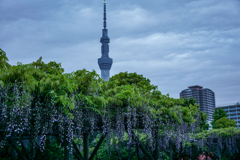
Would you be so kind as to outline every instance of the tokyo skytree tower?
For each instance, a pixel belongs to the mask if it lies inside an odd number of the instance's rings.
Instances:
[[[100,40],[101,44],[102,42],[101,51],[102,55],[101,58],[98,59],[98,64],[100,68],[101,72],[101,78],[102,78],[106,81],[108,81],[110,77],[110,71],[113,61],[109,56],[109,48],[110,38],[108,36],[108,30],[106,29],[107,25],[106,18],[106,0],[104,0],[103,3],[104,12],[103,17],[103,23],[102,36]]]

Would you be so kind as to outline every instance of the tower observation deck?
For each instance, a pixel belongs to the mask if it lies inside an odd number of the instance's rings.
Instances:
[[[103,23],[102,36],[100,40],[101,44],[102,42],[101,51],[102,54],[101,58],[98,59],[98,64],[100,68],[101,72],[101,78],[102,78],[106,81],[108,81],[110,76],[110,71],[113,61],[110,57],[109,59],[109,48],[110,38],[108,36],[107,24],[106,19],[106,0],[104,0],[103,3],[104,14],[103,15]]]

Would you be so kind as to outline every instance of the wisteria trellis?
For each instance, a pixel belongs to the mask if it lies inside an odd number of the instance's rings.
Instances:
[[[193,156],[194,154],[193,148],[190,144],[198,146],[197,150],[204,150],[204,146],[213,144],[218,134],[212,134],[208,139],[197,137],[194,140],[192,135],[199,128],[200,116],[196,104],[185,106],[182,100],[170,98],[168,95],[163,95],[153,86],[149,91],[148,83],[141,86],[133,84],[128,84],[123,85],[113,79],[108,82],[102,81],[95,72],[89,72],[85,70],[81,70],[68,74],[64,74],[60,64],[53,62],[45,64],[40,60],[27,65],[18,64],[9,70],[5,70],[1,75],[0,91],[1,123],[1,146],[9,144],[21,146],[24,139],[24,144],[32,146],[29,155],[29,159],[34,159],[38,150],[43,151],[47,136],[52,136],[58,138],[59,146],[63,145],[65,149],[65,159],[69,159],[69,154],[78,152],[74,146],[73,138],[83,139],[88,135],[92,134],[97,131],[103,134],[103,140],[106,136],[109,152],[110,150],[111,141],[115,136],[120,142],[127,138],[129,147],[136,147],[149,159],[158,159],[163,157],[163,152],[169,155],[171,159],[186,153],[186,152]],[[217,142],[220,148],[213,148],[205,151],[215,150],[219,151],[214,155],[221,156],[220,150],[224,148],[224,144],[228,148],[228,152],[238,152],[238,132],[231,131],[235,133],[229,138],[218,137]],[[94,159],[94,154],[90,155],[84,155],[84,159]],[[84,153],[88,153],[87,143],[83,143]],[[141,140],[142,134],[146,135],[145,139]]]

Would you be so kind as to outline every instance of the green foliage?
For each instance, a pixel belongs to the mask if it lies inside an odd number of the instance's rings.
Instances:
[[[11,67],[9,63],[7,62],[9,61],[7,57],[5,52],[0,48],[0,73],[4,70],[9,69]]]
[[[197,105],[196,104],[196,100],[192,97],[188,99],[186,98],[183,99],[183,106]],[[199,105],[196,106],[199,108]]]
[[[5,146],[0,148],[0,159],[3,160],[7,160],[11,159],[12,160],[16,160],[17,158],[16,156],[15,158],[16,152],[10,145],[5,145]]]
[[[48,160],[54,160],[58,159],[59,160],[63,160],[64,158],[64,152],[63,147],[59,147],[59,146],[56,140],[55,139],[51,139],[49,136],[46,141],[44,147],[45,145],[45,148],[42,153],[41,151],[39,155],[36,159],[37,160],[43,160],[41,159]]]
[[[184,98],[183,101],[182,105],[185,106],[190,106],[188,107],[194,106],[194,110],[192,112],[193,115],[195,113],[196,116],[194,118],[196,119],[198,115],[197,113],[199,113],[198,121],[199,125],[199,129],[195,131],[197,132],[201,132],[203,130],[208,130],[209,128],[209,124],[207,124],[207,113],[206,115],[203,111],[199,111],[199,106],[200,105],[196,104],[196,100],[192,97],[188,99],[186,98]]]
[[[201,132],[203,130],[208,130],[209,128],[209,124],[207,124],[207,113],[206,115],[203,111],[199,111],[199,106],[200,105],[196,104],[196,100],[192,97],[188,99],[186,98],[183,99],[182,106],[189,106],[191,109],[191,106],[194,106],[194,110],[192,110],[192,114],[196,113],[195,114],[195,115],[194,119],[196,119],[198,115],[199,130],[198,128],[196,131],[197,132]],[[199,112],[199,116],[198,114]]]
[[[139,75],[136,73],[120,72],[120,73],[113,76],[109,79],[110,83],[112,81],[116,81],[116,84],[120,86],[123,85],[135,85],[139,88],[143,88],[146,91],[156,90],[157,88],[158,87],[150,84],[151,81],[148,79],[144,77],[142,76],[144,75]]]
[[[19,63],[8,70],[6,69],[2,70],[0,77],[1,84],[9,88],[8,97],[16,99],[22,103],[29,104],[33,108],[39,104],[39,108],[43,109],[41,115],[39,112],[39,118],[43,117],[45,110],[49,113],[51,108],[57,108],[61,115],[68,115],[69,119],[73,119],[75,108],[80,112],[75,112],[75,118],[81,113],[89,115],[105,116],[110,116],[113,120],[107,122],[111,126],[115,125],[115,117],[119,115],[122,116],[121,122],[137,120],[136,115],[141,111],[143,115],[147,115],[147,121],[149,131],[148,135],[152,134],[153,129],[158,128],[164,132],[167,126],[162,123],[168,123],[177,127],[169,129],[175,130],[179,126],[184,123],[188,126],[197,121],[196,120],[200,113],[201,121],[200,126],[204,126],[206,122],[206,115],[198,110],[199,106],[196,104],[194,99],[178,99],[172,98],[168,95],[164,95],[158,90],[156,86],[150,84],[150,80],[142,76],[135,73],[120,73],[114,76],[107,82],[103,81],[94,71],[90,72],[85,69],[70,73],[64,73],[64,69],[61,67],[61,63],[52,62],[44,63],[41,56],[37,61],[29,64],[23,64]],[[119,156],[118,152],[122,147],[123,158],[127,156],[135,151],[127,148],[129,137],[125,136],[122,140],[112,137],[110,141],[113,146],[113,159]],[[52,155],[48,158],[62,158],[56,157],[55,153],[62,156],[62,150],[57,150],[57,143],[47,140],[46,145],[46,149],[41,156]],[[102,155],[101,159],[108,159],[108,149],[101,147],[98,155]],[[136,135],[142,140],[146,145],[150,143],[146,139],[146,133]],[[16,95],[12,91],[15,86],[19,86],[21,94]],[[24,95],[31,95],[31,103],[25,103],[24,98],[27,99]],[[132,122],[129,130],[136,132],[137,128]],[[74,120],[74,125],[82,123],[82,118]],[[14,101],[10,101],[6,104],[10,109],[13,105]],[[91,124],[83,120],[83,125]],[[96,144],[91,147],[92,151]],[[98,141],[99,137],[96,137],[96,142]],[[50,113],[53,115],[56,113]]]
[[[136,73],[120,72],[122,73],[117,74],[110,78],[105,88],[107,97],[112,97],[108,99],[110,103],[115,102],[117,106],[126,106],[126,104],[136,107],[145,107],[149,108],[148,113],[152,114],[152,116],[156,118],[160,118],[163,120],[171,120],[173,124],[173,122],[181,123],[181,116],[184,122],[185,123],[194,123],[199,111],[198,110],[199,106],[196,103],[194,99],[179,99],[171,98],[168,94],[163,96],[159,90],[158,91],[156,86],[150,84],[150,80]]]
[[[225,128],[217,129],[206,130],[197,134],[195,134],[191,135],[192,140],[190,144],[190,146],[195,148],[193,152],[198,153],[193,157],[190,159],[196,159],[196,157],[203,153],[207,156],[208,156],[212,159],[239,159],[239,152],[240,144],[239,142],[240,128],[230,127],[229,128]]]
[[[3,85],[7,86],[17,84],[23,85],[23,88],[27,88],[27,89],[32,96],[36,98],[36,101],[42,100],[43,104],[44,102],[51,97],[54,98],[55,103],[56,107],[60,107],[70,118],[73,118],[71,111],[74,107],[74,98],[79,101],[83,101],[85,103],[85,107],[91,108],[93,110],[100,113],[99,108],[104,107],[106,103],[104,99],[100,95],[96,95],[97,92],[102,94],[101,90],[100,85],[101,80],[95,71],[91,72],[84,70],[79,70],[70,74],[63,74],[64,70],[61,66],[61,63],[52,62],[52,61],[46,64],[42,61],[42,56],[37,61],[29,64],[25,64],[19,63],[15,66],[12,66],[10,70],[4,70],[0,76],[0,81]],[[73,98],[73,94],[77,95]]]
[[[217,109],[215,109],[213,116],[213,121],[211,123],[213,127],[214,128],[215,128],[214,125],[216,121],[224,117],[227,117],[227,113],[221,108]]]
[[[32,65],[36,68],[40,69],[43,72],[48,73],[52,75],[59,75],[63,73],[64,71],[65,70],[61,67],[61,63],[57,63],[53,61],[51,61],[47,64],[46,64],[42,61],[42,57],[40,57],[36,62],[32,62]]]
[[[125,137],[121,140],[119,140],[116,135],[114,136],[109,140],[110,144],[108,146],[108,141],[106,138],[103,142],[98,151],[96,156],[95,157],[96,160],[99,159],[103,160],[106,159],[111,159],[109,160],[118,159],[127,159],[128,156],[133,156],[132,159],[133,160],[137,160],[137,154],[133,152],[136,152],[136,148],[135,147],[131,145],[130,148],[128,148],[129,138],[126,132],[124,133]],[[90,144],[90,152],[92,152],[97,144],[101,136],[102,135],[97,135],[95,138],[94,136]],[[143,133],[140,133],[139,135],[141,140],[142,140],[147,136]],[[111,151],[111,155],[110,153]]]
[[[109,105],[117,106],[126,109],[127,106],[137,107],[142,106],[142,104],[144,101],[145,100],[143,96],[139,91],[139,89],[134,86],[129,85],[126,85],[122,86],[117,86],[113,88],[109,88],[109,89],[105,91],[104,95],[106,96]]]
[[[199,112],[200,118],[200,123],[199,121],[200,129],[201,130],[208,130],[209,128],[209,124],[207,124],[207,114],[206,114],[202,111]]]
[[[232,127],[236,127],[236,122],[233,120],[229,120],[229,119],[225,117],[221,117],[223,118],[218,119],[214,124],[213,128],[215,129],[224,128]]]
[[[227,128],[223,128],[217,129],[206,130],[200,133],[193,136],[193,138],[198,138],[203,139],[217,137],[229,137],[235,135],[239,135],[240,133],[240,129],[238,128],[231,127]]]
[[[59,146],[56,140],[54,139],[50,139],[50,137],[48,137],[46,141],[44,147],[46,148],[42,151],[44,152],[39,151],[38,157],[34,158],[37,160],[43,160],[41,159],[48,160],[54,160],[58,159],[59,160],[63,160],[64,156],[63,158],[64,151],[63,153],[63,147],[59,147]],[[12,159],[10,160],[20,159],[20,156],[16,153],[15,149],[14,149],[9,145],[7,145],[2,148],[0,148],[0,159],[3,160]],[[24,153],[21,146],[18,146],[18,148],[23,154],[24,156]],[[26,149],[27,150],[31,150],[28,145]],[[16,154],[16,158],[15,156]]]

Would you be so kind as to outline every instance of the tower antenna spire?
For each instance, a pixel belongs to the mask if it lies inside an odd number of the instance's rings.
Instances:
[[[104,28],[105,30],[107,26],[106,17],[106,4],[107,0],[103,0],[104,6],[104,16],[103,21],[104,19],[104,23],[103,26],[104,24]]]

